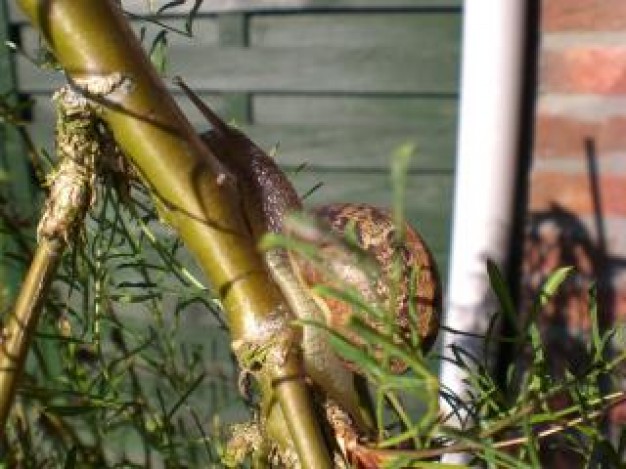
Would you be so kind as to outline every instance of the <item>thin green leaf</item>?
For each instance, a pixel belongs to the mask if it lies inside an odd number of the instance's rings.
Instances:
[[[293,324],[306,325],[322,329],[328,334],[329,342],[338,355],[351,362],[355,363],[365,372],[374,377],[380,377],[383,371],[379,362],[374,358],[368,354],[362,346],[356,345],[338,332],[330,328],[325,324],[317,321],[305,320],[296,320]]]
[[[167,31],[162,29],[157,35],[153,41],[149,52],[149,56],[152,63],[156,70],[162,75],[166,73],[167,69],[167,60],[168,50]]]
[[[593,348],[592,353],[595,363],[601,362],[603,353],[604,345],[600,332],[597,304],[597,287],[595,283],[589,291],[589,313],[591,317],[591,336]]]
[[[565,280],[569,277],[573,270],[573,266],[568,266],[566,267],[562,267],[558,269],[550,275],[543,285],[540,294],[540,305],[543,306],[551,299]]]
[[[410,162],[415,152],[415,145],[411,143],[406,143],[395,150],[391,163],[391,179],[393,190],[393,218],[397,231],[398,242],[404,238],[404,221],[407,179],[407,176]]]
[[[193,35],[193,24],[200,9],[204,1],[205,0],[195,0],[194,4],[189,13],[186,19],[185,26],[186,31],[189,35]]]
[[[187,399],[192,392],[200,385],[206,376],[203,372],[202,374],[195,379],[184,393],[180,397],[178,400],[166,415],[166,420],[170,420],[172,417],[180,407]]]
[[[75,416],[82,415],[95,412],[102,409],[102,407],[97,405],[66,406],[49,406],[45,408],[46,412],[60,416]]]
[[[320,189],[324,184],[324,183],[320,181],[314,185],[302,194],[301,193],[300,198],[301,200],[305,200],[308,198]]]
[[[355,313],[361,316],[367,316],[380,319],[391,319],[387,313],[370,302],[363,298],[362,294],[355,288],[350,288],[340,289],[326,285],[316,285],[312,290],[323,297],[334,298],[352,306]],[[364,315],[361,313],[367,313]]]
[[[519,318],[512,298],[503,276],[502,275],[497,265],[493,261],[489,260],[487,262],[487,270],[491,286],[498,300],[502,312],[513,329],[513,332],[516,336],[518,332],[518,324]]]
[[[77,456],[78,450],[76,446],[72,446],[70,450],[68,452],[66,456],[64,465],[64,469],[73,469],[76,467],[77,461]]]

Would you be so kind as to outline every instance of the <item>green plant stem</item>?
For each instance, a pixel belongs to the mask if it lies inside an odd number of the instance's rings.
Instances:
[[[17,298],[14,309],[4,319],[0,349],[0,434],[4,433],[4,429],[29,347],[45,300],[47,291],[54,278],[57,266],[65,247],[65,242],[44,240],[38,246]]]
[[[322,438],[309,440],[310,429],[318,426],[315,414],[308,411],[309,402],[306,388],[301,376],[297,374],[299,370],[295,368],[291,370],[283,369],[284,376],[274,380],[274,384],[276,396],[280,402],[290,402],[289,408],[281,404],[282,412],[295,445],[298,455],[310,455],[315,457],[307,463],[306,467],[317,468],[331,468],[330,461],[318,456],[328,454]],[[292,383],[288,386],[284,386],[288,382]],[[295,413],[290,416],[288,412]]]
[[[58,61],[74,80],[86,79],[120,73],[127,79],[127,85],[106,96],[102,116],[112,131],[117,142],[141,174],[161,207],[161,215],[179,234],[201,265],[225,306],[233,341],[252,340],[269,320],[287,310],[284,299],[268,277],[261,259],[238,212],[237,195],[232,185],[224,182],[224,172],[216,159],[204,145],[175,103],[151,65],[118,5],[110,0],[18,0],[19,4],[34,26],[38,28],[53,50]],[[281,379],[286,373],[269,366],[270,379],[287,423],[286,429],[300,429],[291,436],[303,467],[323,468],[331,465],[310,399],[304,387],[302,361],[298,353],[287,353],[283,368],[298,378]]]
[[[370,451],[383,459],[391,459],[403,456],[420,460],[426,460],[439,457],[446,454],[473,451],[481,451],[484,447],[484,443],[480,441],[491,437],[496,431],[489,430],[478,435],[478,439],[474,441],[463,441],[443,447],[418,450],[406,450],[370,448]],[[626,401],[626,392],[616,392],[594,402],[595,405],[606,404],[604,407],[590,412],[583,416],[581,415],[571,419],[558,422],[536,432],[534,436],[538,441],[549,437],[592,420],[601,418],[607,413],[609,409]],[[528,436],[519,436],[493,442],[492,449],[503,450],[520,446],[528,442]],[[521,420],[521,415],[518,415],[517,423]],[[517,421],[511,420],[507,423],[513,424]],[[528,407],[524,413],[532,410]]]

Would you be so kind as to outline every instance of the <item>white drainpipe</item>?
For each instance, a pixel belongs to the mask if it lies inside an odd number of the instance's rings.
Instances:
[[[497,304],[491,291],[486,268],[486,259],[492,259],[504,270],[509,249],[509,237],[513,222],[513,210],[519,142],[525,35],[526,0],[464,0],[460,119],[458,142],[452,240],[445,324],[455,329],[484,335]],[[458,368],[444,361],[441,370],[441,383],[459,396],[466,396],[465,374]],[[451,343],[469,351],[475,356],[483,356],[482,341],[444,332],[442,339],[444,354],[448,355],[446,349]],[[442,411],[446,414],[450,407],[442,400]]]

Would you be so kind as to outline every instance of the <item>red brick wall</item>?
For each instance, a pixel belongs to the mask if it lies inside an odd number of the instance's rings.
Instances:
[[[541,31],[540,68],[533,165],[531,174],[523,275],[524,297],[530,299],[547,273],[559,265],[575,264],[579,272],[543,316],[543,329],[552,342],[555,368],[576,365],[578,348],[583,353],[589,328],[587,288],[595,278],[598,282],[602,320],[605,324],[626,323],[626,0],[543,0],[541,7]],[[626,423],[626,407],[614,410],[614,417]],[[594,196],[594,180],[598,188]]]

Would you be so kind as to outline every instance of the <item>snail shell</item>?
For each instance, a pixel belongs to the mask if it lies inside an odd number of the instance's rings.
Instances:
[[[376,276],[369,275],[361,262],[355,262],[354,256],[347,255],[345,249],[332,242],[322,240],[318,245],[318,259],[326,259],[323,265],[301,255],[291,254],[292,262],[301,281],[309,287],[321,284],[339,288],[343,285],[354,287],[368,303],[377,304],[392,315],[391,319],[397,327],[393,340],[397,343],[410,341],[411,334],[417,331],[421,341],[422,351],[428,351],[437,337],[442,300],[439,275],[432,256],[422,238],[414,228],[405,222],[403,239],[399,241],[397,230],[388,211],[370,205],[343,203],[322,206],[314,210],[315,216],[341,238],[346,234],[375,262]],[[316,299],[325,310],[327,325],[334,330],[339,332],[354,343],[361,345],[363,341],[347,325],[354,312],[353,306],[340,299],[325,296]],[[385,326],[370,315],[361,315],[368,325],[382,332]],[[391,361],[391,368],[398,373],[405,371],[406,365],[399,360]],[[359,371],[352,363],[344,362],[352,371]],[[415,279],[415,285],[410,285],[411,279]]]
[[[416,329],[421,340],[422,350],[428,350],[436,339],[442,302],[439,276],[431,254],[419,234],[406,223],[401,243],[389,212],[364,204],[333,204],[320,207],[315,212],[319,220],[328,224],[335,233],[342,234],[352,226],[358,246],[371,256],[378,267],[379,275],[373,284],[363,268],[333,242],[319,247],[329,268],[338,275],[331,279],[325,272],[298,255],[290,253],[288,262],[283,263],[280,256],[276,264],[267,266],[276,282],[279,277],[282,293],[287,297],[300,294],[300,287],[326,283],[339,277],[341,283],[355,287],[367,301],[372,301],[392,312],[398,332],[394,338],[396,342],[408,341]],[[213,131],[202,135],[203,139],[224,166],[237,180],[242,199],[243,214],[254,238],[258,241],[266,232],[283,233],[286,214],[302,209],[301,201],[287,178],[272,159],[242,133],[228,126],[185,85],[180,81],[181,87],[213,126]],[[314,297],[326,316],[327,324],[356,343],[363,343],[347,326],[353,312],[351,306],[337,299]],[[315,319],[315,314],[305,307],[306,311],[294,311],[295,316]],[[384,324],[369,317],[365,321],[372,327],[382,331]],[[405,364],[391,362],[392,368],[399,372],[406,368]],[[290,306],[296,310],[307,301],[297,301]],[[283,275],[290,262],[294,275]],[[413,324],[411,310],[415,312],[417,324]],[[416,285],[409,284],[416,271]],[[304,344],[304,347],[320,348],[315,344]]]

